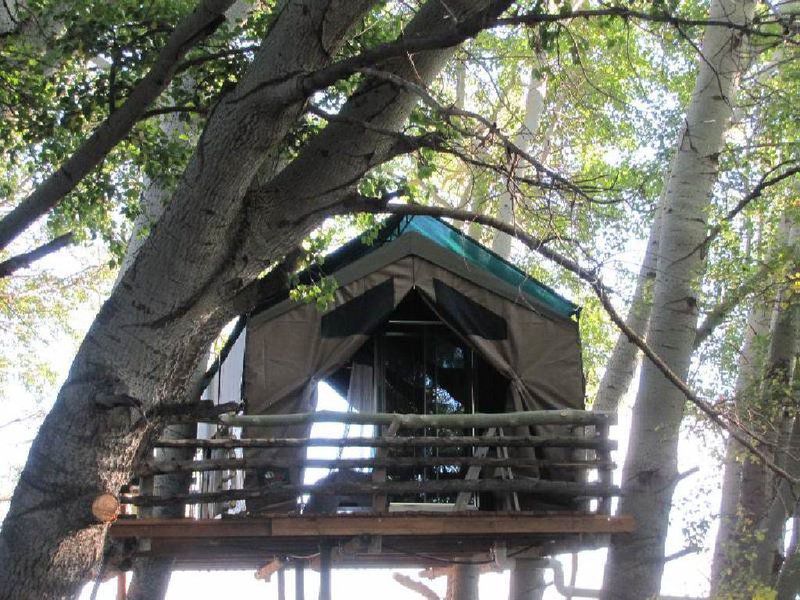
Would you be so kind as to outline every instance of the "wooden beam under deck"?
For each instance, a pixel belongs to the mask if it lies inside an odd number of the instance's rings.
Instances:
[[[465,559],[479,555],[489,557],[497,543],[516,550],[543,549],[559,544],[574,548],[599,547],[607,534],[631,532],[635,525],[630,516],[611,517],[602,515],[468,512],[453,514],[431,513],[385,513],[378,515],[276,515],[204,520],[182,519],[122,519],[111,525],[110,536],[119,539],[139,539],[137,555],[169,556],[176,559],[178,568],[248,568],[262,565],[269,557],[308,556],[317,553],[321,541],[350,547],[349,551],[335,553],[334,562],[337,566],[379,567],[426,566],[457,557]],[[370,552],[370,542],[377,535],[384,539],[379,556]],[[352,547],[362,545],[361,551]]]
[[[625,533],[633,531],[633,517],[626,516],[514,513],[490,513],[471,512],[459,514],[422,514],[392,513],[377,515],[342,514],[338,515],[281,515],[220,519],[120,519],[111,526],[110,535],[115,538],[139,537],[152,539],[157,538],[314,537],[343,537],[369,535],[407,536],[428,535],[452,535],[456,536],[475,535],[574,534],[585,533],[596,534]]]

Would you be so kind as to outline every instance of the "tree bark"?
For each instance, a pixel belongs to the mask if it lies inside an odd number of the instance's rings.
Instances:
[[[538,566],[542,560],[534,559],[516,559],[515,563],[511,570],[509,589],[509,600],[542,600],[545,589],[544,570]]]
[[[135,460],[149,445],[153,426],[140,413],[173,399],[191,396],[191,376],[214,337],[234,315],[230,302],[266,268],[298,245],[306,233],[322,221],[346,189],[350,189],[367,170],[392,156],[394,138],[348,124],[332,124],[302,149],[300,156],[257,194],[244,198],[266,156],[278,147],[302,111],[304,96],[315,90],[302,74],[313,73],[329,64],[354,24],[372,3],[365,0],[290,1],[281,6],[256,58],[236,88],[218,103],[198,143],[198,147],[164,213],[93,324],[76,357],[67,380],[37,436],[2,530],[0,542],[0,598],[57,598],[71,595],[91,576],[99,563],[106,527],[86,523],[76,503],[77,492],[114,493],[130,478]],[[444,34],[451,45],[475,33],[510,2],[465,2],[433,2],[423,7],[404,33],[403,46],[418,38]],[[339,112],[380,126],[398,128],[404,123],[417,99],[410,92],[368,79]],[[454,50],[450,48],[417,52],[412,65],[408,56],[387,60],[379,67],[428,84]],[[353,70],[337,69],[325,76],[349,75]]]
[[[666,184],[665,204],[651,316],[647,341],[681,380],[687,377],[697,323],[698,295],[705,257],[697,249],[706,236],[706,210],[718,170],[718,157],[731,116],[731,110],[748,46],[742,33],[728,28],[708,27],[704,35],[698,76]],[[628,453],[622,478],[624,494],[620,502],[619,513],[633,515],[637,524],[636,532],[612,537],[604,576],[603,598],[610,600],[639,600],[658,595],[664,566],[664,550],[673,490],[677,480],[677,443],[685,396],[648,361],[643,367],[632,423]],[[751,22],[754,6],[749,0],[715,0],[710,7],[710,17],[742,24]]]
[[[259,164],[265,149],[280,142],[301,109],[300,103],[271,105],[267,83],[296,70],[312,70],[328,64],[350,29],[371,2],[289,2],[275,20],[260,51],[237,90],[264,86],[244,100],[218,106],[167,210],[93,324],[74,361],[67,380],[35,440],[2,529],[0,544],[0,598],[59,598],[73,595],[83,582],[92,577],[100,560],[107,526],[87,523],[77,499],[87,494],[115,493],[129,480],[136,456],[147,447],[152,427],[140,413],[172,398],[188,398],[196,366],[223,324],[233,316],[224,305],[225,291],[212,283],[220,265],[229,263],[225,243],[239,210],[242,195]],[[293,229],[289,224],[273,244],[274,257],[289,250]]]
[[[719,527],[715,544],[711,570],[710,585],[712,598],[718,593],[721,580],[730,567],[729,546],[736,543],[736,527],[741,510],[740,498],[742,491],[742,483],[744,450],[732,436],[728,436],[723,467],[723,478],[719,519]],[[744,415],[750,398],[756,393],[758,380],[764,360],[761,343],[769,328],[769,304],[756,299],[748,316],[742,351],[737,364],[737,377],[734,389],[734,411],[739,415]]]

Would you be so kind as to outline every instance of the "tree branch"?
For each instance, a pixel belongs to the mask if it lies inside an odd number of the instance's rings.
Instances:
[[[764,265],[746,281],[730,290],[724,298],[708,312],[696,331],[696,335],[693,344],[693,348],[696,349],[705,341],[730,313],[734,309],[753,291],[755,287],[767,277],[771,271],[769,265]]]
[[[423,583],[401,573],[393,573],[393,579],[400,584],[412,591],[421,595],[428,600],[441,600],[439,596],[429,587]]]
[[[70,157],[26,198],[0,221],[0,249],[4,248],[16,237],[36,220],[57,205],[87,174],[91,172],[130,131],[148,107],[168,85],[175,73],[181,59],[189,49],[213,33],[224,21],[224,12],[233,4],[234,0],[201,0],[198,6],[176,26],[148,73],[134,88],[123,105],[107,117]]]
[[[694,19],[682,17],[665,12],[646,12],[630,9],[623,6],[612,6],[605,8],[568,11],[551,14],[533,13],[521,14],[499,19],[495,22],[495,26],[529,25],[566,21],[578,18],[612,17],[668,24],[677,27],[683,26],[700,27],[718,27],[730,29],[749,34],[753,34],[770,37],[782,37],[781,34],[765,32],[754,29],[753,24],[768,24],[777,23],[776,19],[754,19],[752,24],[739,24],[726,20],[704,19]]]
[[[723,224],[731,221],[747,206],[753,201],[761,197],[764,191],[786,179],[794,176],[800,173],[800,165],[796,165],[787,169],[780,174],[770,177],[778,169],[786,163],[782,163],[771,169],[765,174],[762,177],[753,189],[747,194],[728,212],[722,220],[711,229],[706,237],[692,252],[706,249],[709,245],[719,234],[722,230]]]
[[[0,279],[10,276],[19,269],[25,268],[44,257],[57,251],[75,242],[74,234],[71,231],[58,237],[28,252],[17,255],[0,262]]]

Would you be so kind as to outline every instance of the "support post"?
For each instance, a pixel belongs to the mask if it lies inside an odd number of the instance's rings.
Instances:
[[[117,574],[117,581],[116,600],[127,600],[127,578],[126,573],[123,571]]]
[[[325,540],[320,543],[320,577],[319,600],[331,600],[331,546],[329,542]]]
[[[452,566],[450,575],[448,577],[448,599],[455,600],[479,600],[478,590],[480,571],[479,565],[473,564],[458,564]]]
[[[285,579],[285,570],[282,566],[282,568],[278,570],[277,574],[278,596],[278,600],[286,600]]]
[[[305,600],[304,581],[304,563],[299,560],[295,562],[295,600]]]

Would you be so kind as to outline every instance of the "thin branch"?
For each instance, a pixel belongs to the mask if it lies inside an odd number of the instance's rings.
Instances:
[[[696,546],[689,546],[678,551],[668,555],[663,558],[664,563],[676,560],[691,554],[696,554],[701,552],[703,548]]]
[[[732,288],[718,304],[708,311],[702,322],[697,328],[693,348],[697,349],[736,307],[753,291],[755,287],[767,277],[771,271],[769,265],[764,265],[746,281],[739,285]]]
[[[456,117],[465,118],[476,121],[485,127],[489,134],[499,139],[506,151],[521,158],[530,164],[536,171],[545,175],[565,189],[587,200],[592,200],[582,189],[558,173],[544,165],[517,144],[508,136],[501,131],[497,124],[491,121],[481,114],[459,108],[455,106],[443,106],[422,86],[407,80],[392,73],[370,68],[363,68],[361,72],[372,77],[384,80],[418,95],[425,104],[446,117]]]
[[[259,50],[260,45],[250,45],[241,47],[229,49],[214,53],[206,54],[190,58],[180,63],[176,69],[176,73],[180,73],[189,69],[192,67],[201,65],[218,59],[250,53]]]
[[[200,4],[176,26],[148,72],[136,85],[123,105],[104,120],[73,154],[23,201],[0,220],[0,249],[4,248],[16,237],[36,220],[54,207],[88,175],[130,131],[145,111],[168,85],[175,73],[181,59],[187,51],[214,32],[225,21],[224,12],[233,4],[234,0],[201,0]]]
[[[57,237],[50,241],[28,252],[17,255],[9,258],[0,263],[0,279],[10,276],[15,272],[20,269],[28,267],[35,262],[75,242],[74,234],[70,232]]]
[[[764,174],[754,188],[739,201],[725,216],[722,220],[711,229],[706,237],[692,252],[707,248],[710,244],[719,234],[722,230],[723,224],[731,221],[752,202],[761,197],[767,189],[783,181],[800,173],[800,165],[796,164],[777,175],[769,177],[787,163],[781,163]]]
[[[168,106],[152,109],[144,112],[139,118],[139,120],[143,120],[157,116],[168,114],[182,113],[191,114],[197,114],[205,116],[208,112],[206,108],[187,105],[181,105],[177,106]]]
[[[533,25],[541,23],[548,23],[566,21],[573,19],[582,18],[612,17],[669,24],[673,26],[715,27],[727,28],[749,34],[773,37],[783,37],[779,34],[774,34],[760,31],[754,28],[754,24],[771,24],[777,22],[773,19],[754,19],[751,24],[741,24],[722,19],[694,19],[682,17],[664,12],[654,12],[650,13],[638,11],[621,6],[613,6],[605,8],[577,10],[554,14],[529,13],[510,16],[496,20],[495,26]]]
[[[689,387],[645,340],[627,325],[624,318],[614,308],[607,288],[597,273],[580,266],[573,260],[546,246],[544,241],[522,230],[499,219],[465,210],[410,204],[390,204],[384,201],[353,194],[334,210],[344,213],[365,212],[379,214],[425,215],[451,218],[462,221],[472,222],[491,227],[515,237],[529,248],[572,272],[589,285],[612,321],[622,332],[682,394],[714,423],[725,430],[744,447],[760,460],[765,466],[776,474],[794,484],[800,483],[800,479],[794,477],[778,465],[751,441],[754,437],[734,425],[708,401],[702,398]]]

